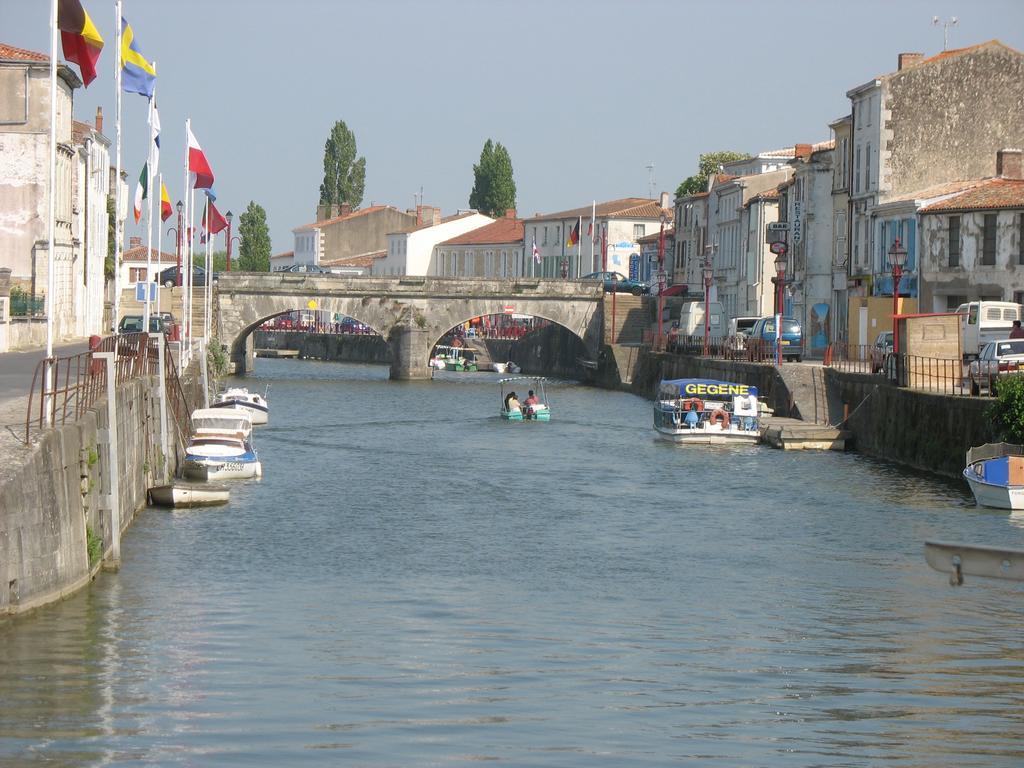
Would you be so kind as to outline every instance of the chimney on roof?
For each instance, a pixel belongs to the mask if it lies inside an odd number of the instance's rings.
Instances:
[[[330,218],[337,218],[340,214],[340,205],[335,203],[330,205]]]
[[[898,56],[898,64],[897,71],[902,71],[921,62],[924,58],[924,53],[907,53],[900,53]]]
[[[804,143],[806,144],[796,144],[794,148],[794,154],[795,158],[808,159],[812,153],[813,145]]]
[[[316,212],[316,222],[320,222],[330,218],[330,212],[331,206],[328,204],[318,204]]]
[[[132,249],[142,247],[142,241],[141,237],[137,236],[133,236],[129,238],[129,248]]]
[[[340,205],[339,212],[339,216],[346,216],[352,213],[352,207],[350,203],[346,202]]]
[[[95,128],[96,132],[102,134],[103,128],[103,118],[102,107],[97,106],[95,121]]]
[[[1005,148],[998,151],[996,157],[996,175],[1006,179],[1020,180],[1024,179],[1024,169],[1022,161],[1024,153],[1021,149],[1011,148]]]
[[[661,208],[666,209],[670,208],[670,194],[666,191],[660,192],[660,197],[659,204]]]
[[[515,208],[508,208],[505,213],[505,218],[510,219],[516,219],[516,215],[517,213]]]

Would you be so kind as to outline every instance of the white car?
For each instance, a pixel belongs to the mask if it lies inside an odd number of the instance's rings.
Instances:
[[[983,389],[993,396],[996,392],[998,377],[1016,374],[1024,368],[1024,338],[1006,339],[987,342],[982,348],[977,359],[971,361],[968,371],[968,377],[971,395],[979,395]]]

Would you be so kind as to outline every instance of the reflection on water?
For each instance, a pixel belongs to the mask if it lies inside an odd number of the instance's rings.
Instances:
[[[142,512],[125,538],[123,567],[70,600],[0,627],[0,765],[448,765],[488,759],[515,765],[816,765],[1012,766],[1024,759],[1024,655],[1021,584],[975,580],[956,590],[923,563],[924,538],[1024,545],[1018,516],[975,508],[967,488],[850,454],[798,454],[758,448],[710,450],[655,440],[648,401],[557,381],[547,388],[555,416],[549,424],[501,422],[496,376],[444,374],[433,382],[388,383],[385,368],[261,360],[248,386],[270,386],[271,424],[256,433],[266,477],[235,485],[229,506],[207,510]]]

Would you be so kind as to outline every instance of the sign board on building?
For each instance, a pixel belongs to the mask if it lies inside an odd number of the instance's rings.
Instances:
[[[140,302],[146,302],[146,291],[148,285],[149,287],[149,298],[150,302],[155,302],[156,300],[157,283],[153,282],[149,283],[143,283],[141,282],[136,284],[136,300]]]
[[[769,222],[767,225],[767,229],[770,231],[787,231],[791,228],[788,221],[782,221],[780,222]]]
[[[514,314],[515,310],[515,309],[514,305],[504,305],[503,310],[505,314]]]
[[[798,244],[802,242],[802,230],[803,204],[801,200],[795,200],[793,204],[793,212],[794,214],[792,224],[792,241],[794,245]]]
[[[787,253],[787,244],[784,242],[775,242],[771,244],[769,250],[774,254],[779,255],[783,255]]]

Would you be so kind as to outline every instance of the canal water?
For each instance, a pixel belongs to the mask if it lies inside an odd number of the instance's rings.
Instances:
[[[956,589],[924,563],[922,541],[931,538],[1024,547],[1024,519],[975,507],[966,487],[850,454],[680,447],[655,439],[649,401],[560,381],[550,387],[551,423],[502,423],[495,375],[442,374],[432,383],[389,383],[386,368],[262,359],[244,385],[270,392],[271,424],[256,431],[265,478],[234,485],[230,505],[212,510],[141,512],[123,541],[123,567],[61,604],[0,625],[0,765],[5,766],[449,766],[488,761],[507,766],[1020,766],[1024,757],[1024,585],[973,579]]]

